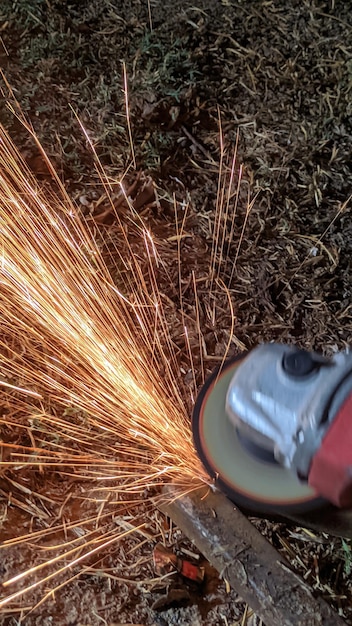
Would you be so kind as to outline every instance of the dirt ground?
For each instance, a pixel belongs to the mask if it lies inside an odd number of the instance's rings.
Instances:
[[[156,185],[159,201],[155,204],[150,182],[135,192],[136,206],[163,247],[174,228],[173,195],[190,203],[192,239],[186,239],[181,251],[185,282],[191,266],[201,273],[209,265],[220,165],[219,119],[224,147],[229,159],[238,141],[238,158],[244,165],[243,177],[254,203],[249,213],[245,201],[239,203],[230,255],[236,262],[235,271],[226,269],[236,317],[232,353],[264,341],[288,342],[330,353],[352,344],[351,276],[352,229],[349,198],[352,192],[352,3],[348,2],[301,0],[163,0],[42,0],[2,0],[0,8],[0,63],[15,96],[71,194],[85,212],[99,196],[100,185],[91,152],[75,117],[75,111],[88,131],[107,174],[117,178],[131,162],[132,153],[127,128],[123,87],[123,62],[127,72],[130,122],[137,172]],[[239,599],[209,570],[207,587],[197,587],[179,579],[169,587],[152,582],[151,553],[165,522],[157,511],[140,513],[150,516],[150,530],[141,547],[134,538],[102,557],[101,570],[87,570],[22,620],[32,625],[171,624],[214,625],[256,624]],[[347,623],[352,625],[351,582],[352,552],[350,542],[262,521],[258,526],[314,588],[344,615]],[[14,477],[3,474],[0,485],[1,539],[29,530],[35,516],[45,525],[51,504],[41,500],[38,513],[13,483]],[[1,101],[0,118],[43,185],[48,183],[48,172],[25,132]],[[220,361],[227,338],[228,313],[213,326],[204,327],[208,373]],[[0,563],[0,573],[7,577],[14,568],[32,562],[39,547],[14,548]],[[54,474],[47,485],[37,475],[36,480],[56,502],[63,488]],[[12,626],[22,622],[17,605],[1,615],[1,624]],[[175,550],[195,550],[176,529],[171,542]],[[184,301],[190,312],[195,305],[185,287]],[[140,565],[132,565],[126,555],[133,550]],[[172,276],[174,256],[164,256]],[[125,178],[132,184],[136,175],[129,170]],[[14,493],[12,506],[8,507],[8,492]]]

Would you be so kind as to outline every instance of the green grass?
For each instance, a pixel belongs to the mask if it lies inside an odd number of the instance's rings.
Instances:
[[[140,47],[140,69],[138,79],[134,89],[152,91],[157,98],[171,97],[178,103],[180,99],[181,92],[188,89],[196,80],[200,74],[197,70],[195,65],[184,42],[179,38],[176,38],[170,42],[163,41],[157,34],[147,32],[142,39]]]
[[[352,572],[352,551],[351,540],[347,540],[343,539],[341,540],[342,546],[343,557],[344,563],[344,573],[348,578]]]

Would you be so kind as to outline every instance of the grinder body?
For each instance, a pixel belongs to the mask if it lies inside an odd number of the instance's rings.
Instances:
[[[217,484],[239,504],[244,495],[246,508],[264,512],[276,508],[282,512],[295,506],[298,511],[305,509],[308,503],[314,508],[325,500],[339,507],[352,507],[352,353],[339,353],[329,358],[292,347],[274,343],[260,345],[246,355],[226,365],[223,372],[216,372],[200,394],[193,415],[193,433],[196,447],[203,462]],[[256,474],[259,487],[248,475],[251,471]]]

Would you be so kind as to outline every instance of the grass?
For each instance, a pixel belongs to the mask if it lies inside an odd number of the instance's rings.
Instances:
[[[103,194],[83,137],[69,105],[83,121],[112,181],[129,161],[122,84],[122,60],[126,61],[129,81],[132,130],[140,170],[150,170],[167,200],[146,209],[145,217],[158,234],[164,252],[163,240],[173,235],[173,193],[193,204],[189,222],[193,237],[182,240],[181,252],[186,262],[201,266],[212,241],[211,223],[216,202],[219,154],[218,112],[220,108],[225,146],[230,147],[240,131],[239,151],[246,165],[245,176],[252,189],[264,189],[251,213],[233,281],[232,295],[237,317],[237,336],[248,347],[260,341],[286,341],[323,350],[336,350],[352,343],[351,293],[351,228],[349,208],[340,214],[320,245],[316,244],[350,193],[352,178],[350,153],[351,63],[349,58],[351,19],[348,4],[304,2],[297,11],[296,3],[280,0],[276,3],[192,1],[152,3],[153,33],[149,33],[147,2],[123,2],[123,10],[104,0],[77,3],[54,0],[2,0],[0,14],[9,25],[0,32],[10,56],[2,55],[6,74],[22,106],[75,199],[87,198],[93,210]],[[325,540],[297,550],[313,585],[315,556],[322,565],[323,593],[329,594],[328,588],[344,584],[347,595],[351,565],[351,543],[333,539],[327,549]],[[204,332],[208,371],[227,322],[225,313],[216,328],[206,324]],[[1,107],[0,118],[12,130],[18,144],[31,165],[35,153],[24,134]],[[186,275],[182,276],[185,305],[192,312],[191,290]],[[240,233],[243,211],[240,205],[235,227],[236,237]],[[204,147],[214,160],[207,159],[197,145]],[[164,281],[165,297],[169,297],[170,282]],[[167,257],[172,277],[174,262]],[[44,175],[39,184],[51,184]],[[313,246],[319,250],[315,256],[309,253]],[[267,524],[269,537],[275,531]],[[351,610],[340,600],[345,612]],[[230,252],[235,258],[236,243]]]
[[[200,73],[194,60],[183,40],[177,37],[172,37],[171,41],[163,41],[160,37],[158,33],[151,33],[147,32],[142,39],[139,48],[140,57],[139,62],[139,78],[134,85],[133,90],[135,93],[140,91],[150,93],[158,100],[165,98],[172,98],[176,103],[180,103],[181,97],[181,92],[186,92],[190,87],[194,85]]]
[[[342,539],[341,544],[342,542],[342,547],[344,563],[344,573],[346,577],[349,577],[352,572],[352,550],[351,541]]]

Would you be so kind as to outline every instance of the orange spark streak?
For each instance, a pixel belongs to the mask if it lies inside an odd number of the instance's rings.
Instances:
[[[159,290],[157,274],[163,263],[152,235],[129,203],[128,230],[132,227],[139,236],[143,260],[133,253],[126,228],[115,211],[110,188],[88,135],[83,128],[97,162],[97,170],[116,219],[120,240],[114,244],[117,279],[113,279],[88,223],[68,196],[30,126],[24,124],[37,143],[60,192],[60,196],[51,193],[44,195],[3,128],[0,128],[0,319],[4,332],[0,342],[0,381],[8,406],[22,417],[20,423],[3,415],[0,424],[20,427],[32,439],[32,446],[4,442],[2,447],[7,456],[1,464],[5,468],[26,468],[55,469],[62,475],[91,480],[90,494],[97,504],[112,504],[114,515],[127,504],[136,505],[144,499],[144,490],[172,480],[182,495],[210,482],[193,448],[188,414],[189,398],[185,398],[178,362]],[[82,543],[75,539],[65,541],[68,550],[6,581],[6,587],[24,579],[39,571],[48,570],[44,577],[0,600],[0,608],[55,577],[50,567],[59,563],[58,573],[71,569],[90,555],[120,539],[122,533],[106,528],[112,512],[102,514],[102,507],[94,521],[103,521],[100,533],[90,530],[87,520],[87,550],[81,555]],[[226,296],[232,316],[228,347],[232,340],[234,317],[229,291],[219,277],[218,258],[222,259],[225,237],[222,209],[219,205],[216,220],[216,240],[212,249],[211,285],[217,285]],[[182,305],[181,266],[178,270],[181,316],[185,345],[196,391],[196,374],[188,328]],[[196,276],[192,271],[191,281],[195,290],[197,339],[202,352],[202,338]],[[8,541],[6,545],[16,545],[45,536],[45,530]],[[187,217],[185,210],[180,231],[176,220],[178,254],[180,260],[182,235]],[[230,190],[226,202],[225,223],[230,216]],[[219,191],[218,202],[224,204],[224,193]],[[66,557],[72,557],[68,564],[62,565]],[[77,522],[65,528],[79,527]],[[126,195],[121,181],[121,193]]]

